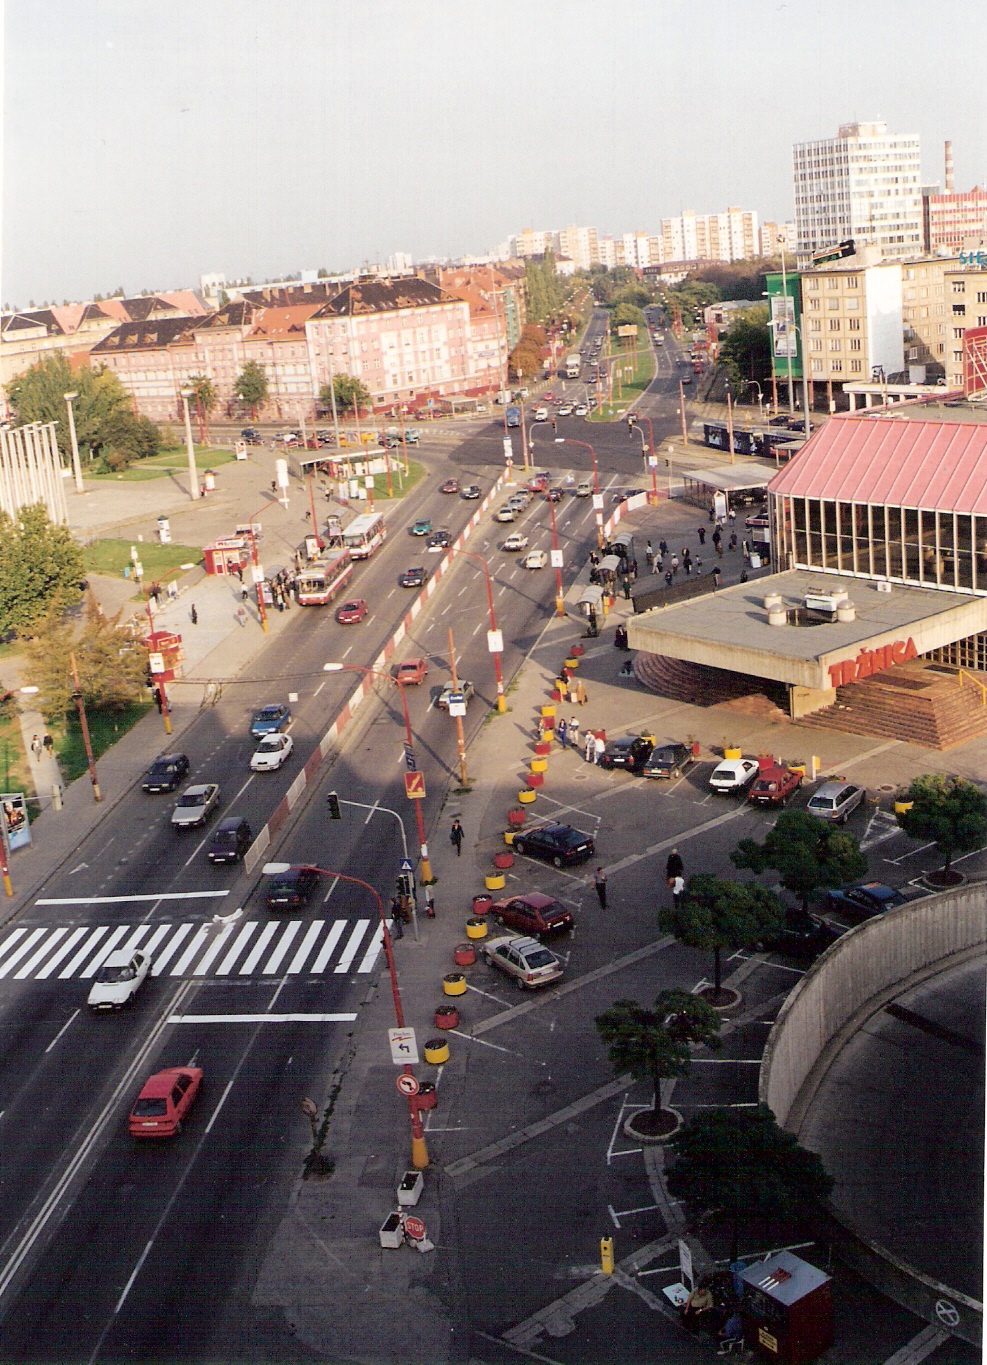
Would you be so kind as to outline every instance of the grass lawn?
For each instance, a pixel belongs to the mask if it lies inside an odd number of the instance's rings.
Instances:
[[[162,545],[153,541],[145,541],[137,545],[146,583],[172,575],[183,564],[190,563],[197,564],[202,558],[202,552],[200,548],[173,544]],[[102,539],[93,542],[84,548],[84,559],[86,571],[123,578],[123,568],[131,564],[130,551],[135,544],[134,540]]]
[[[655,357],[651,347],[643,346],[635,353],[624,358],[619,352],[613,357],[614,377],[612,403],[604,402],[603,406],[590,412],[589,421],[606,422],[618,420],[626,410],[651,384],[655,371]],[[617,375],[618,369],[620,377],[619,385]],[[630,378],[626,372],[632,370]]]
[[[110,713],[87,707],[86,715],[94,755],[97,760],[104,753],[144,716],[151,706],[150,702],[133,704],[124,710]],[[53,722],[50,727],[61,771],[67,784],[88,772],[88,763],[80,723],[76,713],[67,714],[64,721]]]
[[[169,477],[174,472],[187,473],[188,467],[187,450],[183,447],[162,452],[153,457],[137,462],[124,471],[100,473],[93,470],[85,471],[85,477],[95,481],[126,482],[145,481]],[[235,460],[235,452],[227,448],[198,446],[194,444],[196,466],[200,476],[207,470],[218,468]]]

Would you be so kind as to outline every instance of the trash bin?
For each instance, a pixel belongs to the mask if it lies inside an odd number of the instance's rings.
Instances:
[[[216,476],[214,472],[207,470],[204,474],[204,485],[207,492],[215,491],[216,485]]]

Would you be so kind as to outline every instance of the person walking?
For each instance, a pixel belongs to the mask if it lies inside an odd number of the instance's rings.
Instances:
[[[581,679],[576,682],[574,699],[578,705],[582,706],[587,703],[588,698],[585,686]],[[626,646],[626,628],[623,633]],[[578,729],[578,722],[576,722],[577,726]]]
[[[450,839],[456,849],[457,857],[461,856],[461,849],[464,837],[464,831],[462,826],[458,817],[453,819],[450,835]]]
[[[152,698],[156,706],[159,715],[163,713],[163,700],[160,687],[155,686],[152,692]]]
[[[607,878],[602,867],[597,867],[594,877],[594,885],[601,909],[607,910]]]
[[[697,528],[697,532],[701,546],[705,545],[705,540],[706,532],[705,527],[701,526]]]
[[[427,918],[435,918],[436,916],[434,901],[434,895],[430,886],[427,886],[424,891],[425,911]]]
[[[683,566],[687,575],[691,575],[693,562],[687,550],[683,559]]]
[[[668,546],[666,541],[663,537],[659,542],[659,555],[663,558],[668,554]]]
[[[42,743],[45,752],[49,758],[53,757],[53,750],[54,746],[52,736],[47,731],[44,735]]]
[[[30,744],[30,749],[35,758],[39,757],[42,751],[42,742],[40,737],[35,733]]]
[[[714,588],[717,589],[721,586],[722,574],[718,566],[714,566],[713,570],[711,571],[714,583]]]
[[[731,533],[729,544],[729,551],[736,551],[738,543],[738,537],[735,531]]]
[[[198,615],[196,607],[194,603],[192,603],[190,609],[190,619],[193,626],[197,625],[198,621]]]
[[[601,765],[605,749],[605,742],[601,734],[597,733],[595,737],[594,745],[595,753],[595,761],[596,765]]]
[[[664,575],[666,586],[670,588],[672,586],[673,576],[671,570],[667,570]]]
[[[587,731],[585,745],[585,761],[589,764],[595,762],[595,734],[591,731]]]
[[[247,623],[247,614],[243,605],[240,605],[235,614],[236,619],[241,628],[245,628]]]
[[[558,723],[556,728],[559,741],[563,750],[567,749],[568,733],[568,728],[565,719],[561,718]]]
[[[673,576],[677,574],[680,563],[679,559],[677,555],[673,555],[671,561],[671,571]]]
[[[675,877],[684,875],[684,865],[683,860],[677,848],[673,848],[670,853],[666,861],[666,870],[665,868],[666,881],[670,884]]]
[[[645,555],[646,563],[649,571],[652,571],[654,560],[654,551],[650,539],[646,543]]]
[[[631,580],[630,576],[625,574],[622,580],[622,589],[626,601],[630,601],[632,593],[631,586]]]
[[[711,539],[713,544],[716,548],[718,553],[722,553],[721,547],[722,539],[722,535],[718,526],[716,526],[713,532]]]
[[[397,939],[403,938],[404,934],[404,913],[400,904],[399,898],[396,896],[392,898],[391,907],[391,926],[392,938]]]
[[[568,741],[574,749],[578,749],[579,745],[579,739],[580,723],[576,716],[572,716],[568,722],[567,733]]]
[[[250,591],[249,586],[241,581],[240,594],[241,602],[245,602],[248,600]]]
[[[680,899],[685,892],[685,882],[683,876],[679,875],[671,879],[670,883],[670,887],[672,894],[673,902],[676,908],[679,906]]]

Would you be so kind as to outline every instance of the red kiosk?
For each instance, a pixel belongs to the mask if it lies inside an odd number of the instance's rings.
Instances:
[[[248,537],[236,535],[219,539],[204,547],[203,553],[205,572],[211,575],[226,575],[234,573],[238,569],[242,572],[250,562],[251,551]]]
[[[756,1349],[762,1359],[780,1362],[784,1365],[797,1365],[814,1360],[834,1342],[832,1278],[790,1252],[782,1251],[749,1266],[739,1275],[743,1285],[742,1316],[745,1345]]]
[[[156,653],[161,655],[165,666],[163,671],[154,675],[156,679],[162,679],[166,682],[172,681],[181,674],[184,656],[182,635],[162,630],[150,633],[144,637],[144,644],[150,654]]]

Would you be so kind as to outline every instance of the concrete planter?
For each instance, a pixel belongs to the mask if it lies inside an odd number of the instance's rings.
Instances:
[[[495,853],[493,860],[495,868],[499,870],[506,870],[514,866],[514,856],[511,852]],[[510,836],[513,841],[513,834]]]
[[[534,748],[535,754],[539,757],[546,757],[551,754],[552,746],[551,741],[547,740],[540,740],[535,743]]]
[[[463,967],[470,966],[474,964],[476,960],[476,952],[472,943],[459,944],[454,950],[454,961],[456,966]]]
[[[518,799],[521,804],[531,804],[536,800],[537,792],[530,788],[523,789],[518,792]]]
[[[481,893],[476,895],[472,899],[472,914],[475,916],[481,916],[487,913],[492,903],[492,897],[486,894]]]
[[[415,1106],[420,1110],[429,1110],[435,1108],[437,1104],[437,1093],[433,1082],[421,1082],[418,1093],[413,1099]]]
[[[506,882],[504,875],[500,873],[495,872],[485,875],[485,887],[491,891],[500,891],[504,889]]]
[[[446,974],[443,978],[443,991],[446,995],[455,997],[466,993],[467,985],[465,976],[459,972]]]
[[[523,826],[527,818],[526,812],[522,810],[512,809],[508,814],[508,824],[516,827]]]
[[[532,771],[527,774],[528,787],[533,789],[541,787],[544,783],[545,777],[545,772]]]
[[[548,761],[547,757],[539,756],[532,759],[530,763],[530,768],[533,773],[539,773],[544,774],[548,768]]]
[[[486,919],[477,917],[467,920],[465,927],[467,938],[471,940],[480,940],[486,937],[488,933],[488,925]]]
[[[406,1170],[397,1188],[398,1204],[404,1207],[413,1207],[418,1203],[424,1188],[424,1180],[421,1172],[416,1170]]]
[[[434,1065],[441,1065],[449,1061],[450,1055],[450,1048],[447,1039],[429,1039],[424,1046],[424,1056],[427,1063]]]
[[[455,1006],[443,1005],[436,1008],[433,1021],[436,1028],[447,1030],[457,1028],[459,1024],[459,1013]]]
[[[541,706],[541,715],[544,720],[554,720],[556,709],[554,705],[550,704],[546,704]]]
[[[381,1247],[385,1249],[398,1249],[402,1246],[404,1239],[404,1232],[400,1214],[396,1212],[391,1212],[379,1229],[379,1238]]]
[[[505,831],[503,836],[505,844],[509,847],[513,845],[513,842],[516,836],[516,831],[512,830]]]

